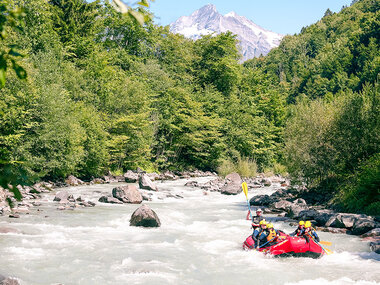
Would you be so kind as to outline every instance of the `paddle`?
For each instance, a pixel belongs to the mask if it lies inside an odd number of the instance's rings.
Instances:
[[[250,205],[248,199],[248,187],[246,182],[243,182],[242,184],[242,188],[244,193],[246,197],[247,204],[250,217],[251,222],[252,221],[252,217]]]
[[[330,246],[332,245],[332,243],[327,241],[320,241],[319,243],[323,245]]]
[[[308,235],[313,239],[313,241],[319,245],[324,250],[327,255],[334,253],[330,250],[323,247],[319,242],[315,240],[311,234]]]
[[[261,248],[265,246],[267,244],[274,240],[277,236],[275,236],[275,237],[268,241],[262,245],[259,246],[259,248]]]

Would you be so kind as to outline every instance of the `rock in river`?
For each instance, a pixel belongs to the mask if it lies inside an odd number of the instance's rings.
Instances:
[[[125,203],[139,204],[142,203],[143,198],[141,194],[138,190],[135,185],[126,185],[128,186],[124,186],[113,188],[112,193],[113,197]]]
[[[135,210],[131,217],[130,221],[130,225],[132,226],[153,227],[160,227],[161,224],[159,219],[156,213],[146,205],[143,205],[136,210]]]
[[[66,184],[67,184],[71,186],[76,186],[86,184],[83,181],[72,175],[71,175],[65,180]]]
[[[98,201],[102,203],[120,204],[123,204],[123,202],[113,197],[109,196],[103,196],[101,197],[100,197]]]
[[[53,201],[59,201],[57,202],[63,201],[67,201],[69,196],[68,192],[66,191],[61,191],[57,192]]]
[[[225,179],[225,183],[221,188],[221,193],[227,195],[236,195],[242,192],[241,182],[242,182],[240,175],[237,173],[230,173],[232,174],[228,174]]]
[[[129,170],[123,175],[125,179],[125,182],[129,183],[133,183],[137,182],[137,181],[139,177],[140,176],[136,173],[130,170]]]
[[[147,174],[142,174],[139,178],[139,187],[142,189],[157,191],[158,191],[158,189],[156,185],[151,181]]]

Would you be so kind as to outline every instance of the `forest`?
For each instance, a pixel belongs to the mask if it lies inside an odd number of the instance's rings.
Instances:
[[[73,174],[85,179],[100,176],[109,171],[116,174],[139,167],[147,171],[198,169],[225,172],[236,170],[246,177],[259,172],[288,173],[292,180],[323,193],[333,206],[346,211],[380,215],[380,205],[380,0],[360,0],[334,14],[328,9],[320,21],[301,30],[299,34],[284,37],[280,45],[268,54],[242,63],[235,36],[229,32],[193,41],[170,32],[169,28],[155,25],[147,8],[137,7],[135,11],[146,17],[143,25],[134,18],[120,12],[109,1],[61,0],[9,0],[0,2],[0,181],[2,186],[46,179],[58,180]]]

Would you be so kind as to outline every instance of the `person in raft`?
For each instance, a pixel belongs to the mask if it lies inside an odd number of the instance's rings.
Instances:
[[[255,229],[259,227],[259,225],[260,221],[264,220],[264,217],[262,215],[262,211],[259,207],[256,211],[256,215],[254,216],[252,216],[252,228]],[[246,219],[249,220],[250,218],[250,209],[247,214],[247,215]]]
[[[276,243],[278,236],[280,236],[280,232],[277,230],[275,230],[272,223],[270,223],[267,225],[266,236],[267,234],[266,240],[267,238],[267,246],[270,246]]]
[[[305,224],[304,236],[309,237],[310,237],[318,242],[320,241],[319,237],[316,232],[316,231],[312,226],[310,221],[306,221]]]
[[[255,244],[255,248],[259,247],[260,244],[264,244],[266,242],[267,238],[266,230],[267,226],[266,222],[264,219],[259,222],[259,227],[255,228],[254,231],[252,235],[252,239],[254,240]]]
[[[299,221],[299,224],[297,228],[294,232],[289,235],[291,236],[302,236],[304,234],[305,230],[305,222],[303,221]]]

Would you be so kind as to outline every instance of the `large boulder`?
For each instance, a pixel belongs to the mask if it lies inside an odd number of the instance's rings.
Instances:
[[[361,235],[362,238],[375,237],[379,237],[380,239],[380,228],[376,228],[372,230],[365,233]]]
[[[380,241],[376,241],[378,242],[371,242],[370,245],[370,250],[377,253],[378,254],[380,254]]]
[[[66,180],[65,179],[66,184],[70,185],[71,186],[76,186],[86,184],[83,181],[76,177],[72,175],[68,176]]]
[[[62,201],[67,201],[69,197],[69,195],[67,191],[61,191],[57,192],[55,196],[53,201],[62,202],[60,201],[64,202]]]
[[[136,210],[135,210],[131,217],[130,221],[130,225],[132,226],[151,227],[160,227],[161,224],[159,219],[156,213],[146,205],[143,205]]]
[[[136,183],[139,177],[140,176],[136,173],[130,170],[129,170],[123,175],[125,179],[125,182],[130,183]]]
[[[375,221],[372,219],[368,217],[366,218],[360,218],[356,220],[352,229],[352,234],[357,235],[361,235],[367,232],[372,230],[372,229],[376,228],[377,225]]]
[[[289,211],[292,205],[292,202],[290,202],[286,200],[281,200],[279,201],[274,203],[273,206],[274,208],[278,210]]]
[[[156,185],[151,181],[147,174],[142,174],[139,178],[139,187],[142,189],[156,191],[158,191],[158,189]]]
[[[5,277],[4,275],[0,274],[0,285],[18,285],[20,284],[17,279],[16,279],[9,277]]]
[[[125,203],[139,204],[142,203],[143,198],[141,194],[138,190],[135,185],[126,185],[128,186],[124,186],[113,188],[112,193],[113,197]]]
[[[259,195],[252,197],[250,200],[250,205],[257,206],[267,206],[273,203],[273,200],[267,195]],[[276,200],[275,202],[277,202]]]
[[[147,173],[148,177],[153,181],[158,180],[160,177],[160,175],[155,172],[151,173]]]
[[[116,198],[109,196],[103,196],[101,197],[100,197],[98,201],[102,203],[118,204],[122,204],[124,203]]]
[[[167,171],[163,173],[158,177],[162,180],[174,180],[178,179],[178,175],[177,177],[173,172],[169,171]]]
[[[264,186],[268,187],[272,185],[272,183],[271,179],[267,178],[263,178],[262,181],[261,181]]]
[[[241,185],[242,181],[240,175],[237,173],[230,173],[232,174],[228,174],[225,178],[225,183],[221,188],[221,193],[227,195],[236,195],[242,192],[242,188]]]
[[[226,183],[241,184],[241,178],[239,174],[237,173],[231,173],[229,174],[225,177]]]

